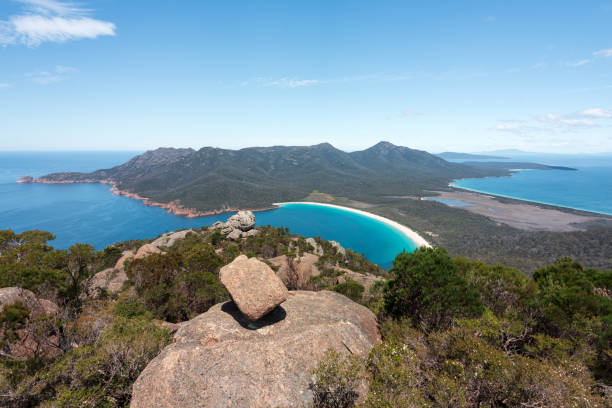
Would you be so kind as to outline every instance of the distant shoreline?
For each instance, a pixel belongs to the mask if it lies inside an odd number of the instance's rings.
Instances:
[[[528,204],[535,205],[539,204],[558,208],[562,210],[566,210],[577,211],[583,213],[588,213],[594,216],[612,216],[612,213],[608,213],[591,209],[580,208],[576,207],[543,201],[524,198],[501,193],[493,192],[457,185],[456,183],[464,180],[468,180],[473,178],[459,178],[461,179],[456,179],[448,184],[449,187],[459,190],[462,190],[487,195],[510,199],[524,202]],[[492,177],[486,177],[478,178],[476,179],[499,178],[494,176]],[[532,169],[518,169],[521,171],[527,171]],[[502,177],[512,177],[512,175]]]
[[[75,180],[49,180],[25,176],[16,181],[20,184],[102,184],[111,186],[109,190],[112,194],[122,196],[136,200],[141,201],[144,206],[156,207],[164,209],[167,213],[188,218],[198,218],[243,210],[257,212],[272,210],[278,208],[277,206],[262,208],[251,209],[225,208],[217,210],[202,211],[192,208],[184,207],[179,200],[175,200],[168,203],[157,202],[150,199],[128,191],[117,188],[116,183],[112,180],[97,180],[93,179]]]
[[[273,203],[274,206],[282,207],[283,205],[292,204],[302,204],[322,206],[344,210],[365,216],[374,219],[392,227],[393,228],[399,231],[407,237],[417,245],[417,247],[426,247],[431,248],[431,245],[417,233],[411,229],[397,222],[381,216],[368,212],[348,207],[324,203],[312,202],[284,202],[280,203]]]
[[[558,208],[562,210],[568,210],[577,211],[581,213],[588,213],[593,215],[591,216],[605,216],[609,217],[612,216],[612,213],[609,213],[586,209],[553,203],[543,201],[539,201],[498,193],[494,193],[476,189],[454,185],[455,184],[451,182],[450,187],[459,190],[463,190],[475,193],[509,199],[524,202],[531,205],[544,205]]]

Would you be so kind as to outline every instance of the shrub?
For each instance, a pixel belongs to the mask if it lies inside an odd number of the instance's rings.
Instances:
[[[356,281],[347,278],[346,282],[337,285],[333,287],[333,291],[340,293],[349,298],[355,302],[359,302],[362,300],[362,296],[365,289],[363,285],[362,285]]]
[[[323,357],[313,371],[313,380],[310,387],[314,394],[314,406],[318,408],[345,408],[353,406],[359,395],[357,391],[359,384],[363,378],[362,371],[363,363],[360,357],[353,355],[346,356],[333,349],[329,349],[325,353]]]
[[[394,317],[408,317],[412,319],[413,323],[419,325],[427,331],[447,328],[455,317],[471,317],[481,315],[483,307],[479,294],[474,288],[470,288],[464,278],[460,275],[457,267],[444,249],[421,248],[412,253],[404,252],[398,255],[394,261],[391,271],[392,276],[384,295],[385,309],[388,314]]]

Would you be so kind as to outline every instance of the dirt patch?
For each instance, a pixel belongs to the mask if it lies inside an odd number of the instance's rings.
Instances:
[[[592,215],[581,215],[541,206],[534,204],[514,202],[510,203],[498,201],[496,197],[490,195],[464,191],[444,192],[437,191],[430,197],[424,197],[423,200],[432,198],[459,201],[466,205],[453,207],[486,216],[493,220],[522,230],[539,231],[553,231],[564,232],[586,230],[586,226],[598,221],[609,222],[612,217]]]

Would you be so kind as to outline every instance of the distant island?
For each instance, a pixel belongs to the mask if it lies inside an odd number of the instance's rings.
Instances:
[[[372,202],[382,197],[403,194],[419,194],[432,189],[447,189],[449,183],[456,179],[463,178],[508,176],[516,168],[552,169],[552,166],[530,163],[482,162],[454,163],[427,152],[394,145],[388,142],[381,142],[365,150],[347,153],[327,143],[311,146],[290,146],[256,147],[234,150],[206,147],[199,150],[189,149],[160,148],[137,156],[122,165],[89,173],[66,172],[50,174],[36,179],[27,175],[18,181],[24,183],[102,183],[111,185],[114,193],[141,200],[147,205],[158,206],[178,215],[193,217],[243,209],[262,210],[274,208],[273,202],[302,201],[312,192],[318,190],[337,196]]]

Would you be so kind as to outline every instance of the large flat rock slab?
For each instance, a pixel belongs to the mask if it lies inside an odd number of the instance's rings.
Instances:
[[[287,301],[259,321],[251,324],[231,302],[216,305],[205,313],[181,325],[174,338],[175,342],[164,349],[160,355],[150,362],[134,384],[131,408],[182,407],[312,407],[313,396],[309,388],[312,370],[328,348],[333,348],[342,353],[366,354],[372,346],[380,341],[376,319],[371,311],[339,294],[327,291],[317,292],[298,291],[289,293]]]

